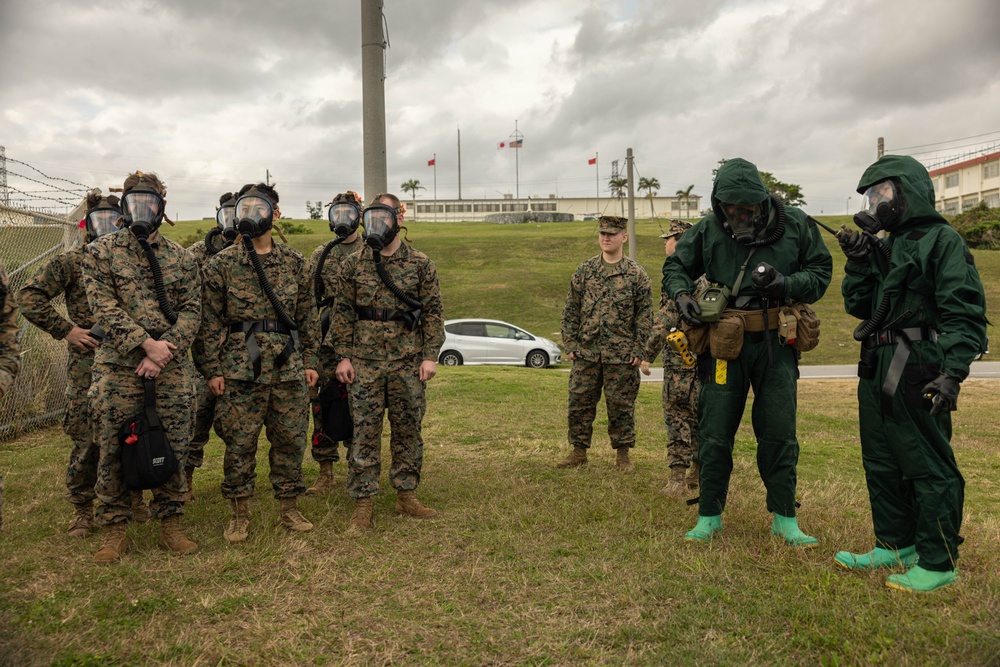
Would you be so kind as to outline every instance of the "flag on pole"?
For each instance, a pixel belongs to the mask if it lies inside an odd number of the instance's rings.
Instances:
[[[435,166],[436,162],[436,158],[434,159],[428,160],[427,165],[428,166]]]
[[[511,148],[520,148],[522,147],[523,139],[518,138],[520,139],[516,139],[509,141],[508,147]]]
[[[498,149],[502,149],[507,147],[507,142],[505,141],[500,141],[502,142],[498,142],[497,147]]]
[[[588,165],[596,165],[597,161],[597,159],[596,157],[588,160]]]

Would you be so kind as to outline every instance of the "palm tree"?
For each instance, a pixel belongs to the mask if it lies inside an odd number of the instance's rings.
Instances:
[[[653,202],[652,200],[661,185],[656,177],[640,177],[638,184],[638,189],[640,192],[646,190],[650,205],[651,211],[651,219],[655,219],[655,213],[653,209]]]
[[[417,191],[418,189],[427,189],[420,185],[420,180],[411,179],[403,183],[402,183],[400,187],[402,191],[411,193],[411,199],[413,210],[413,219],[415,223],[417,219],[417,213],[415,201]]]
[[[627,177],[618,176],[614,176],[609,179],[608,184],[612,197],[619,199],[621,205],[622,217],[624,217],[624,207],[623,200],[628,183]]]
[[[684,190],[677,190],[675,194],[679,199],[683,199],[684,203],[685,216],[683,217],[687,218],[689,213],[689,205],[690,203],[689,198],[694,186],[693,183]]]

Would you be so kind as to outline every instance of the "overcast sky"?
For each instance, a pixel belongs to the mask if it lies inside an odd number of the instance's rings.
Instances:
[[[638,176],[657,177],[666,196],[693,184],[695,194],[709,196],[713,168],[721,158],[745,157],[783,181],[802,185],[809,213],[845,213],[861,172],[876,158],[876,139],[883,135],[889,152],[916,153],[926,164],[1000,142],[1000,3],[995,0],[531,0],[385,0],[388,33],[386,103],[389,189],[412,177],[426,187],[420,198],[433,198],[434,170],[426,162],[437,155],[437,195],[444,198],[458,195],[456,129],[461,129],[462,197],[493,197],[516,190],[514,150],[496,148],[517,126],[525,140],[520,153],[519,195],[594,196],[596,170],[586,162],[598,153],[602,199],[613,161],[633,147]],[[130,170],[156,171],[168,185],[168,214],[184,219],[212,216],[220,193],[273,176],[285,216],[306,217],[305,200],[329,200],[340,190],[363,190],[360,0],[175,0],[156,2],[125,0],[0,0],[0,140],[9,159],[27,163],[53,176],[105,189],[119,185]],[[39,188],[13,174],[34,172],[12,161],[9,183],[28,193]]]

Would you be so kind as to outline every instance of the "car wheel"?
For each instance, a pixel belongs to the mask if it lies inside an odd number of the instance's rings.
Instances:
[[[546,352],[539,350],[533,350],[526,356],[526,366],[533,368],[546,368],[549,364],[549,358]]]
[[[441,354],[439,362],[445,366],[455,366],[462,365],[463,361],[461,354],[455,351],[450,350]]]

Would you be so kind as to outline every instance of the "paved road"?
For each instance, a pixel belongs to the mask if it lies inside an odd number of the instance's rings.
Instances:
[[[853,365],[800,365],[800,374],[802,379],[851,379],[857,377],[857,366]],[[973,362],[971,368],[970,377],[977,378],[1000,378],[1000,362],[986,361]],[[651,368],[650,376],[641,376],[642,382],[663,382],[663,370],[661,366]]]

